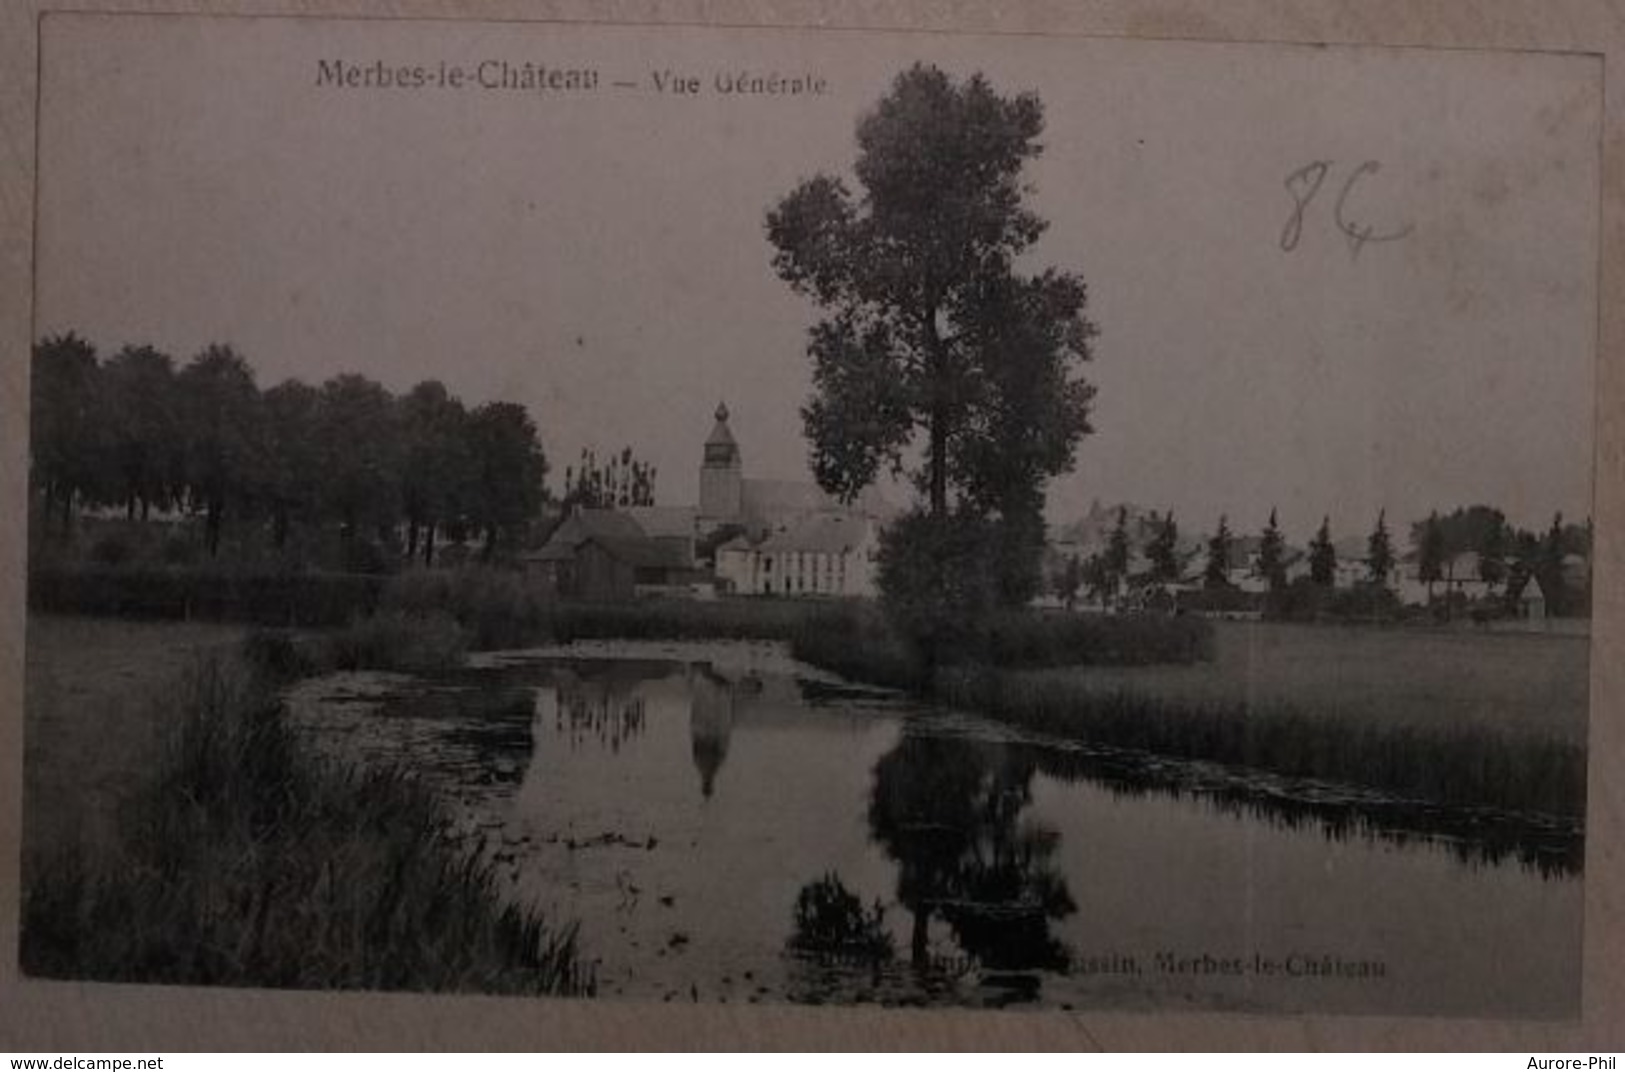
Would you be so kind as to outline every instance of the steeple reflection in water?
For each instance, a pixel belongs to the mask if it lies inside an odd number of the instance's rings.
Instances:
[[[709,664],[690,664],[688,679],[692,701],[690,721],[691,750],[694,765],[700,776],[701,795],[708,800],[713,796],[717,776],[727,756],[735,718],[734,685],[713,670]]]

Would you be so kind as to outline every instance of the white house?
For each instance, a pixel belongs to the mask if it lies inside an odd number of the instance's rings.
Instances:
[[[875,562],[878,545],[878,524],[857,513],[828,512],[804,517],[755,540],[740,535],[717,547],[716,570],[719,581],[740,594],[799,596],[871,596],[875,594]]]

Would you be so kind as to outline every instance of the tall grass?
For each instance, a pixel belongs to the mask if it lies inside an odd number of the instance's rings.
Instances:
[[[162,983],[584,994],[594,985],[580,958],[575,931],[503,902],[490,862],[454,849],[444,838],[445,822],[430,791],[398,772],[361,773],[330,764],[312,754],[288,726],[272,689],[239,667],[216,659],[199,664],[175,697],[182,717],[165,761],[128,807],[112,854],[92,860],[72,852],[35,866],[24,895],[20,963],[34,976]]]
[[[1554,736],[1509,731],[1478,725],[1415,727],[1348,718],[1316,717],[1283,704],[1264,706],[1238,702],[1194,703],[1161,699],[1121,689],[1104,692],[1077,681],[1024,677],[983,669],[940,671],[930,690],[936,702],[977,711],[1004,722],[1051,734],[1145,752],[1259,769],[1282,775],[1366,786],[1404,797],[1451,806],[1491,808],[1581,818],[1585,808],[1586,753],[1581,746]]]
[[[341,624],[375,609],[384,585],[383,577],[363,574],[240,569],[227,566],[124,566],[103,564],[66,567],[36,566],[29,570],[28,603],[32,611],[136,618],[233,621],[275,626],[326,627]]]

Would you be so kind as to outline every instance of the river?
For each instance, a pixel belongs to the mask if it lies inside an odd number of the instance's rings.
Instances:
[[[1473,835],[1483,824],[1417,823],[1329,787],[1284,786],[1216,770],[1031,737],[965,712],[944,711],[852,686],[792,661],[775,645],[614,643],[477,656],[467,667],[425,677],[351,672],[300,683],[289,695],[289,711],[325,753],[346,763],[402,765],[427,781],[447,803],[458,839],[490,856],[514,897],[578,925],[602,995],[673,1001],[774,1001],[1419,1014],[1563,1018],[1578,1012],[1582,887],[1576,856]]]

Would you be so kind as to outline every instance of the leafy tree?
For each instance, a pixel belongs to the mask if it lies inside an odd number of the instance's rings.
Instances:
[[[170,357],[149,346],[126,346],[104,364],[101,376],[104,394],[108,458],[109,500],[126,508],[128,518],[147,517],[153,502],[164,508],[177,496],[184,482],[183,458],[174,365]]]
[[[1567,611],[1567,589],[1563,568],[1565,532],[1562,513],[1555,514],[1548,532],[1540,544],[1535,571],[1546,597],[1548,609],[1553,615],[1561,615]]]
[[[415,560],[422,537],[424,565],[433,564],[435,534],[438,527],[459,516],[466,506],[467,490],[474,479],[474,462],[467,425],[470,418],[462,402],[437,381],[423,381],[399,400],[398,407],[402,439],[401,504],[408,530],[407,558]]]
[[[468,425],[474,465],[469,517],[485,537],[484,555],[488,558],[495,552],[500,536],[537,517],[544,500],[547,464],[535,425],[523,405],[507,402],[488,402],[472,411]]]
[[[1077,442],[1087,431],[1092,388],[1077,374],[1096,329],[1083,315],[1087,292],[1080,277],[1055,270],[1021,276],[1013,265],[1038,239],[1047,225],[1024,204],[1023,166],[1041,152],[1042,105],[1032,93],[1001,98],[979,74],[959,83],[936,68],[918,65],[898,76],[889,93],[858,124],[855,173],[863,193],[855,198],[843,181],[823,174],[803,182],[770,212],[766,223],[776,271],[793,289],[817,302],[827,314],[809,333],[815,393],[802,410],[815,476],[824,489],[850,501],[885,468],[902,473],[917,437],[923,438],[922,461],[911,471],[933,518],[946,519],[952,510],[1012,520],[1023,535],[1042,514],[1043,483],[1072,466]],[[1016,580],[1000,584],[1008,599],[1033,572],[1018,568]]]
[[[42,339],[33,349],[30,390],[30,453],[32,482],[43,496],[43,511],[47,525],[60,506],[62,530],[70,528],[75,496],[91,492],[99,485],[103,430],[100,368],[94,346],[72,333]]]
[[[1077,597],[1083,585],[1083,566],[1077,555],[1068,555],[1056,583],[1056,594],[1068,611],[1074,609]]]
[[[878,555],[878,584],[887,615],[912,648],[914,656],[926,669],[971,660],[981,653],[990,612],[1000,600],[994,560],[997,528],[986,520],[958,512],[939,519],[917,510],[887,525],[881,534]]]
[[[1221,588],[1229,585],[1230,557],[1232,535],[1228,527],[1226,516],[1221,515],[1217,529],[1207,544],[1207,557],[1204,569],[1204,584],[1210,588]]]
[[[362,555],[367,550],[356,542],[361,529],[391,530],[399,516],[403,450],[394,398],[380,383],[352,372],[330,378],[321,387],[315,415],[315,436],[322,463],[320,494],[322,516],[339,522],[346,568],[377,567]]]
[[[1508,577],[1507,555],[1509,538],[1508,529],[1503,516],[1497,510],[1494,523],[1487,525],[1481,534],[1476,549],[1479,560],[1479,578],[1491,587],[1501,585]]]
[[[1376,585],[1385,585],[1388,577],[1394,568],[1395,560],[1389,532],[1386,525],[1385,510],[1381,510],[1374,528],[1367,541],[1367,567],[1369,580]]]
[[[1112,596],[1114,588],[1114,579],[1107,567],[1104,554],[1097,552],[1085,559],[1081,568],[1083,584],[1091,599],[1096,603],[1103,604]]]
[[[1128,574],[1131,557],[1131,551],[1127,528],[1127,507],[1120,507],[1117,520],[1109,536],[1103,563],[1110,580],[1110,587],[1114,593],[1122,590]]]
[[[1163,517],[1155,536],[1147,548],[1147,556],[1150,560],[1153,577],[1160,582],[1171,583],[1179,580],[1181,570],[1178,555],[1178,531],[1172,510]]]
[[[1280,591],[1286,587],[1286,575],[1284,557],[1284,538],[1279,528],[1276,509],[1272,508],[1268,523],[1261,536],[1258,555],[1258,566],[1260,574],[1265,578],[1271,591]]]
[[[1336,577],[1336,553],[1329,529],[1329,518],[1324,518],[1310,546],[1310,577],[1313,584],[1322,587],[1334,587]]]
[[[1428,586],[1428,597],[1430,604],[1433,598],[1433,587],[1442,577],[1446,553],[1445,534],[1438,515],[1435,510],[1423,524],[1419,539],[1415,540],[1418,550],[1418,571],[1420,579]]]
[[[291,526],[295,520],[314,521],[318,515],[318,494],[327,469],[319,450],[317,415],[321,394],[316,388],[295,379],[289,379],[264,392],[264,404],[267,427],[267,451],[263,479],[262,496],[271,516],[273,545],[280,551],[286,547]]]
[[[264,450],[261,399],[249,363],[227,345],[214,344],[207,347],[176,375],[184,443],[184,467],[191,505],[205,514],[205,544],[210,557],[218,555],[222,526],[228,513],[247,509],[263,476]]]
[[[609,508],[653,505],[656,467],[635,457],[629,445],[610,457],[607,463],[600,464],[594,451],[583,448],[578,466],[566,468],[563,503],[566,507]]]

